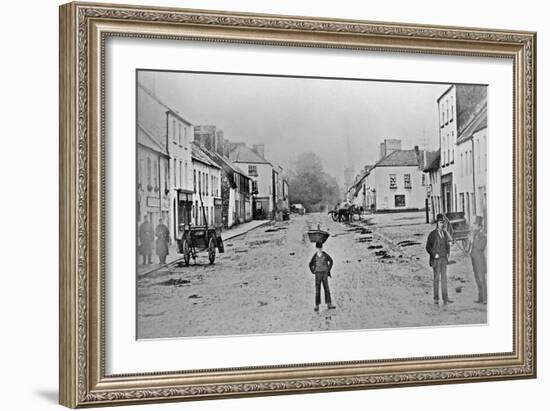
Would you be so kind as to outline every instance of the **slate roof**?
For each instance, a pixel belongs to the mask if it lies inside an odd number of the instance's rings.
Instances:
[[[205,153],[204,149],[194,142],[191,142],[191,149],[192,159],[195,160],[202,162],[204,164],[217,168],[221,168],[220,166],[210,159],[210,157]]]
[[[376,165],[372,168],[377,167],[392,166],[394,167],[407,166],[419,166],[419,160],[417,156],[417,152],[413,149],[409,150],[397,150],[392,152],[375,164]],[[423,154],[423,151],[419,151],[420,158]]]
[[[440,165],[440,152],[439,150],[435,150],[433,151],[426,151],[426,163],[421,165],[423,166],[422,167],[423,171],[427,171],[434,170],[438,169]]]
[[[226,158],[222,156],[216,152],[205,149],[202,151],[211,158],[210,159],[223,169],[226,174],[232,188],[236,188],[236,184],[234,174],[239,174],[247,178],[249,178],[247,174],[241,169],[236,165],[232,163]]]
[[[487,128],[487,104],[485,103],[478,111],[468,124],[464,127],[462,133],[459,133],[457,140],[457,144],[460,144],[470,139],[474,133],[484,128]]]
[[[457,133],[459,137],[465,129],[473,120],[487,102],[487,86],[477,85],[456,85],[456,100],[457,122]]]
[[[357,195],[361,187],[361,184],[364,179],[370,172],[374,166],[370,165],[366,165],[368,166],[365,166],[362,172],[359,177],[350,188],[351,189],[349,190],[354,189],[354,195]]]
[[[229,158],[231,162],[244,163],[272,164],[244,144],[239,144],[233,148],[233,149],[229,154]]]
[[[138,122],[137,129],[137,142],[141,145],[161,154],[168,156],[168,154],[165,146],[154,137],[152,133],[139,123]]]

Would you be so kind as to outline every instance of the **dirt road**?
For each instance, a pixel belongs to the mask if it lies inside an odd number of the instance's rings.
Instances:
[[[424,246],[427,235],[433,227],[424,223],[422,213],[405,213],[367,217],[349,224],[333,222],[327,214],[313,213],[302,216],[294,215],[290,221],[272,223],[226,242],[226,252],[217,256],[215,265],[209,265],[204,252],[194,265],[161,270],[138,279],[138,338],[209,336],[361,329],[486,323],[486,306],[474,304],[477,294],[469,260],[453,247],[451,259],[455,262],[448,267],[449,293],[455,304],[435,306],[432,299],[432,272],[428,265]],[[307,240],[307,229],[318,225],[332,233],[324,248],[333,258],[335,263],[330,285],[336,310],[327,310],[323,304],[319,313],[314,312],[314,278],[308,269],[308,262],[314,252],[314,245]]]

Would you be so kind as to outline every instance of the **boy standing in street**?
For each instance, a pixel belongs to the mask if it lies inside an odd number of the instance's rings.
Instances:
[[[454,301],[449,299],[447,288],[447,267],[450,250],[450,238],[448,234],[444,229],[444,218],[442,214],[438,214],[436,220],[437,227],[429,234],[426,245],[426,250],[429,254],[429,265],[433,268],[434,280],[433,284],[434,298],[434,304],[439,304],[439,283],[441,279],[442,296],[444,304],[452,303]]]
[[[316,245],[316,252],[311,259],[309,265],[310,270],[315,276],[315,306],[314,311],[318,313],[321,300],[320,290],[322,283],[325,296],[325,302],[330,310],[337,308],[332,303],[328,280],[331,275],[331,270],[333,266],[333,261],[329,254],[323,251],[323,244],[319,242]]]

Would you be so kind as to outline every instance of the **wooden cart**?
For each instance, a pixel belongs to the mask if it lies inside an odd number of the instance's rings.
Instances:
[[[199,192],[200,202],[200,213],[205,224],[201,225],[192,225],[191,220],[192,196],[193,192],[185,190],[178,191],[179,201],[179,215],[177,243],[179,253],[183,255],[184,264],[189,266],[191,258],[195,261],[199,253],[203,251],[207,251],[210,264],[215,262],[217,248],[220,254],[224,252],[223,240],[221,235],[222,227],[221,216],[214,226],[209,226],[202,198]]]
[[[450,235],[454,243],[457,244],[464,254],[467,255],[469,250],[470,244],[470,227],[465,217],[465,212],[450,212],[444,214],[444,226],[446,230]]]

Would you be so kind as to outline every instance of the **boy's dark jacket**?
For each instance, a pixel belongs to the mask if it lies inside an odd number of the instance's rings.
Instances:
[[[314,254],[309,263],[309,267],[312,274],[323,274],[327,273],[331,277],[331,270],[333,265],[333,261],[331,257],[327,253],[323,251],[320,257],[317,256],[317,252]]]

